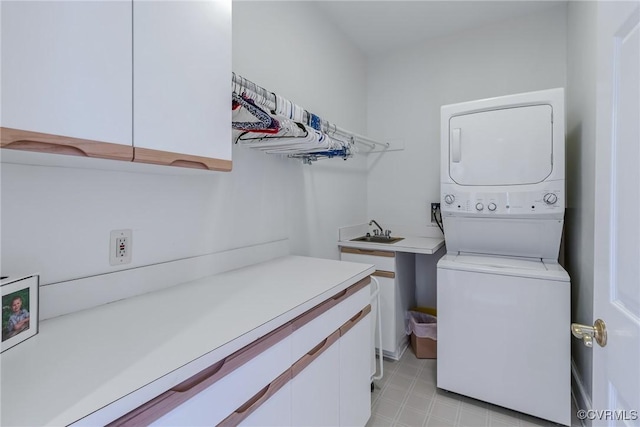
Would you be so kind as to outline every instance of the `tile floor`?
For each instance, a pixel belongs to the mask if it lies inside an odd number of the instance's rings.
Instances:
[[[372,415],[366,427],[379,426],[422,427],[514,427],[557,426],[557,424],[463,396],[445,391],[436,388],[436,359],[417,359],[410,346],[398,362],[384,360],[384,378],[379,381],[374,381],[375,387],[372,397]],[[581,426],[573,410],[574,418],[571,425]]]

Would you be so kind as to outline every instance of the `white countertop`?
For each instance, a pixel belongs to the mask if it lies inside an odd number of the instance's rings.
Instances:
[[[193,374],[193,363],[181,370],[177,369],[197,360],[212,363],[224,357],[288,321],[373,272],[374,266],[321,259],[289,256],[147,294],[41,322],[39,334],[1,354],[1,425],[68,425],[117,400],[146,386],[159,388],[151,393],[159,394]]]
[[[398,252],[405,252],[421,254],[433,254],[439,249],[444,246],[444,238],[436,237],[405,237],[404,239],[391,244],[381,243],[359,242],[348,240],[340,240],[337,244],[341,247],[348,247],[372,250],[380,250]]]

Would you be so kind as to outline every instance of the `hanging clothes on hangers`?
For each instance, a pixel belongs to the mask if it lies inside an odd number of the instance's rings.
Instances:
[[[257,106],[254,100],[244,94],[241,96],[233,92],[232,95],[232,129],[241,131],[258,132],[272,134],[280,132],[280,123],[267,112]],[[258,121],[248,121],[252,117],[258,119]]]
[[[320,117],[314,114],[310,113],[309,112],[308,124],[313,128],[317,130],[321,130],[322,121]]]
[[[269,132],[262,132],[254,130],[242,131],[233,129],[233,137],[236,144],[241,143],[242,145],[253,146],[263,145],[267,144],[271,141],[279,141],[274,144],[292,143],[294,139],[304,138],[308,138],[308,129],[302,124],[280,116],[271,115],[279,124],[279,129],[277,133]]]
[[[232,91],[234,93],[233,130],[234,143],[260,150],[270,154],[279,154],[294,158],[302,159],[304,163],[309,164],[318,159],[339,157],[345,159],[352,157],[357,150],[355,142],[389,147],[389,144],[384,144],[342,129],[275,93],[269,91],[232,72]]]

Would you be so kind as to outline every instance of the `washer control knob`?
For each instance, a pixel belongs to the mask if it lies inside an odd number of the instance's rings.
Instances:
[[[455,200],[455,196],[450,194],[446,194],[448,195],[445,195],[444,200],[447,204],[452,204]]]
[[[484,209],[484,205],[481,203],[477,203],[475,207],[476,207],[476,210],[481,211]]]
[[[543,199],[546,204],[551,205],[555,204],[557,202],[558,198],[556,194],[552,193],[548,193],[544,195]]]
[[[493,212],[494,211],[497,209],[497,205],[495,203],[491,202],[488,206],[488,210]]]

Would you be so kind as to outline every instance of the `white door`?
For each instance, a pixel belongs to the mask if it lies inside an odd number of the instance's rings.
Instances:
[[[596,158],[594,301],[594,318],[606,321],[608,341],[605,347],[593,345],[593,387],[592,396],[593,410],[620,410],[628,413],[600,414],[593,425],[638,425],[639,421],[631,411],[640,411],[640,185],[640,76],[640,4],[636,2],[598,2],[598,62]],[[614,418],[628,418],[624,422]]]

